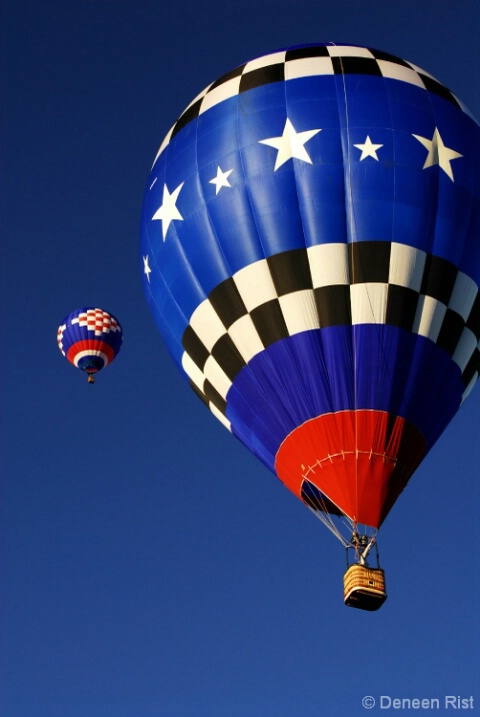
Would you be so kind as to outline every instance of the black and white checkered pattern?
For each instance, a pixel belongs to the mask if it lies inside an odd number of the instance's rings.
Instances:
[[[243,64],[226,74],[210,85],[191,102],[167,134],[156,156],[155,162],[170,141],[185,125],[219,103],[256,87],[271,83],[311,76],[322,75],[361,74],[373,75],[406,82],[439,95],[464,111],[469,112],[452,93],[431,75],[414,65],[387,53],[362,47],[330,44],[300,47],[273,53]]]
[[[216,287],[194,312],[182,340],[184,350],[182,365],[194,389],[228,429],[229,423],[225,416],[227,394],[236,376],[253,357],[278,340],[301,332],[337,325],[390,324],[428,338],[447,351],[461,370],[466,396],[477,378],[480,368],[480,300],[476,283],[448,261],[403,244],[383,242],[359,242],[351,244],[332,243],[284,252],[256,262],[242,269]]]

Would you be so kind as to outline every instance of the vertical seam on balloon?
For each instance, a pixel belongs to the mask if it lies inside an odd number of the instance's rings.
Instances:
[[[347,205],[347,194],[348,192],[347,181],[344,170],[343,174],[345,205],[346,239],[347,245],[347,262],[350,255],[350,247],[352,238],[351,225],[349,225]],[[334,74],[335,87],[337,98],[338,121],[343,158],[345,164],[345,147],[343,139],[342,124],[342,120],[339,97],[339,93],[337,75]],[[355,345],[355,329],[352,316],[351,321],[351,332],[353,348],[352,349],[354,392],[354,409],[356,406],[356,375],[355,368],[356,364]],[[339,58],[341,69],[341,78],[343,90],[343,99],[346,104],[345,78],[343,72],[343,66],[342,57]],[[349,291],[352,284],[352,279],[353,263],[348,262],[347,266],[348,274],[348,283]],[[352,533],[355,529],[356,523],[356,516],[352,517]],[[354,427],[355,433],[355,445],[356,443],[356,423]],[[355,418],[356,422],[356,411],[354,410]],[[357,485],[357,479],[355,475],[355,482]],[[347,150],[347,159],[348,157],[348,148]]]
[[[241,100],[242,95],[239,93],[236,108],[236,130],[238,151],[240,163],[242,170],[242,176],[250,213],[264,260],[269,271],[271,274],[267,259],[267,253],[260,233],[253,201],[245,167],[244,159],[240,137],[240,122]],[[263,390],[249,364],[247,364],[242,371],[247,371],[257,389],[261,392]],[[265,352],[273,374],[276,375],[275,367],[268,352]],[[266,425],[261,417],[256,413],[257,420]],[[233,381],[231,390],[237,390]]]
[[[305,225],[302,214],[299,198],[299,188],[297,167],[295,158],[291,158],[292,166],[291,170],[297,209],[300,221],[303,238],[303,250],[307,256],[306,238]],[[291,356],[292,364],[298,367],[298,375],[302,377],[301,385],[306,397],[309,391],[305,391],[308,385],[308,380],[306,383],[299,365],[299,359],[296,346],[292,341],[285,342],[287,350]],[[283,90],[285,113],[286,119],[289,119],[289,109],[288,92],[289,82],[285,76],[283,84]],[[310,279],[311,292],[313,297],[313,283],[309,262],[308,268]],[[316,314],[318,318],[318,311],[314,302]],[[283,309],[280,303],[280,307],[283,315]]]
[[[205,193],[201,177],[198,156],[198,136],[199,122],[198,120],[196,125],[195,146],[195,164],[198,181],[199,193],[201,200],[201,204],[207,220],[211,235],[215,241],[219,255],[222,259],[223,264],[227,274],[227,278],[232,277],[232,270],[219,239],[209,208],[207,197]],[[208,298],[208,294],[204,289],[205,296]]]
[[[393,189],[390,236],[389,275],[387,281],[387,289],[385,311],[385,322],[388,308],[390,277],[390,265],[392,257],[392,247],[394,234],[395,214],[395,203],[397,176],[396,169],[396,151],[394,139],[393,124],[393,116],[391,106],[388,84],[386,77],[382,73],[382,82],[389,113],[392,148],[393,170]],[[388,363],[385,359],[384,340],[385,333],[383,331],[382,341],[379,341],[380,350],[381,354],[382,366],[388,377],[390,396],[394,382]],[[378,396],[381,392],[380,382],[377,389]],[[389,413],[391,416],[390,410],[392,406],[390,398],[389,405]],[[380,430],[380,420],[375,427]],[[377,329],[381,334],[381,328]],[[390,439],[387,434],[386,440]],[[376,318],[374,316],[376,325]]]
[[[240,122],[239,118],[240,114],[241,99],[242,95],[239,93],[236,108],[236,125],[237,143],[240,163],[242,170],[242,174],[246,196],[247,196],[250,212],[258,239],[259,244],[262,250],[263,257],[266,258],[266,254],[265,249],[259,229],[256,215],[254,211],[254,206],[252,201],[252,197],[246,173],[242,148],[240,141],[240,130],[239,132]]]
[[[433,250],[434,246],[437,223],[437,219],[439,202],[440,171],[440,168],[437,164],[436,174],[431,173],[435,180],[435,204],[433,212],[432,210],[433,220],[430,230],[430,234],[428,238],[427,254],[435,255]],[[437,127],[437,120],[434,109],[429,90],[426,88],[426,96],[430,109],[431,118],[433,121],[435,128]],[[424,268],[424,272],[422,276],[422,284],[425,277],[426,262]]]
[[[355,218],[354,213],[351,180],[350,130],[349,125],[348,103],[346,85],[343,62],[341,55],[339,58],[341,70],[341,75],[343,91],[343,97],[345,109],[345,125],[347,146],[346,149],[346,175],[345,192],[346,198],[349,203],[349,211],[346,207],[347,221],[347,227],[350,231],[350,240],[352,255],[353,257],[353,249],[355,229],[354,224]],[[353,369],[354,411],[354,426],[355,446],[356,456],[358,449],[358,431],[357,408],[357,371],[356,338],[356,326],[353,322],[352,316]],[[357,460],[355,460],[355,502],[354,531],[356,528],[356,523],[358,511],[358,471]],[[354,283],[355,275],[355,264],[352,260],[351,267],[350,287]],[[341,122],[340,124],[340,132],[342,132]],[[340,108],[338,105],[339,113],[340,120]],[[348,230],[347,232],[347,242],[348,240]]]

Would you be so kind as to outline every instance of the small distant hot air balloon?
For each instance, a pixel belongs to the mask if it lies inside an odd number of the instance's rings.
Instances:
[[[400,58],[371,48],[331,43],[287,48],[243,64],[207,87],[186,109],[164,139],[153,165],[144,198],[141,247],[146,297],[170,353],[196,393],[223,424],[328,526],[356,557],[344,580],[346,604],[376,610],[386,597],[382,571],[368,570],[367,559],[378,531],[412,474],[439,438],[475,384],[480,370],[480,127],[460,100],[427,72]]]
[[[57,342],[60,350],[70,363],[87,374],[89,383],[94,383],[94,375],[107,365],[113,361],[122,346],[123,334],[121,326],[113,315],[99,308],[80,308],[67,315],[59,327],[57,333]]]

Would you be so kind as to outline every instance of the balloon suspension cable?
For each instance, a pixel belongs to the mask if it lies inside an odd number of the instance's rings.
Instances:
[[[373,546],[375,546],[378,561],[378,548],[376,540],[378,529],[365,525],[361,526],[347,515],[336,511],[330,512],[332,505],[326,496],[304,475],[305,484],[311,487],[302,491],[302,499],[304,503],[331,533],[340,541],[347,551],[347,567],[348,565],[348,550],[355,550],[355,561],[366,565],[368,556]]]
[[[303,500],[305,504],[325,526],[342,544],[346,548],[351,547],[350,541],[342,535],[342,533],[340,529],[329,512],[326,501],[320,496],[316,496],[315,501],[305,496]],[[350,520],[347,516],[343,515],[340,519],[344,527],[346,527],[350,532],[352,529],[352,524]]]

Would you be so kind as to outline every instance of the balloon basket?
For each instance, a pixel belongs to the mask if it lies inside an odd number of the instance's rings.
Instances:
[[[344,575],[344,602],[348,606],[369,611],[373,611],[378,610],[387,598],[385,583],[384,571],[380,568],[373,568],[356,564],[352,564],[347,570]]]

